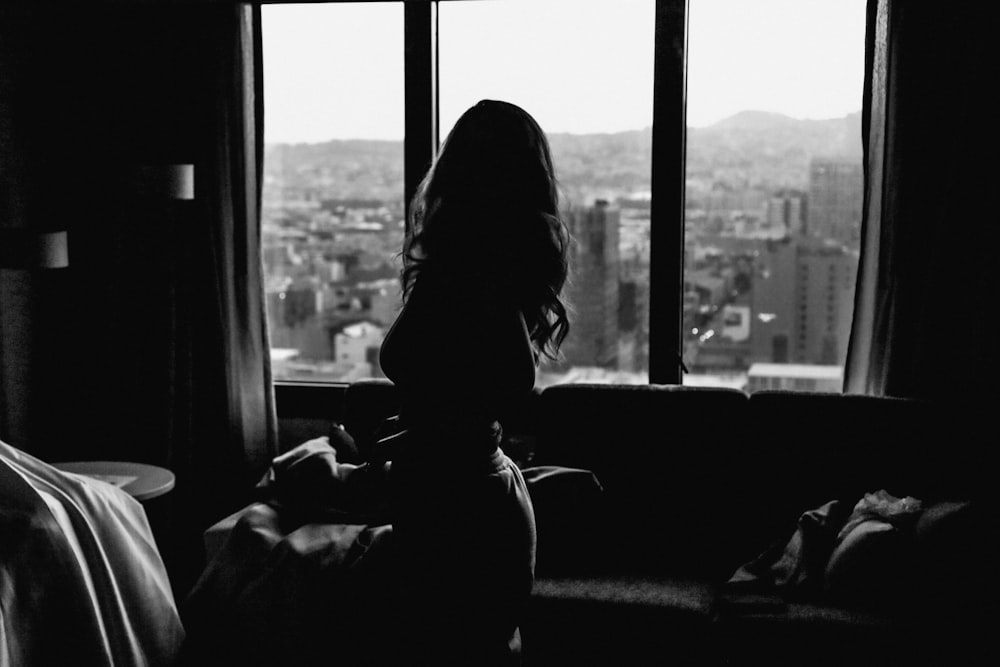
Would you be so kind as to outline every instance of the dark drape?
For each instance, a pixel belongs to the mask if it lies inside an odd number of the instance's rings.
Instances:
[[[100,4],[57,12],[26,8],[4,15],[3,37],[14,36],[0,48],[0,72],[9,77],[0,96],[0,206],[19,211],[18,225],[42,228],[58,220],[69,233],[69,268],[45,272],[20,272],[16,292],[5,282],[0,328],[5,333],[0,366],[4,398],[16,398],[12,419],[0,419],[15,444],[46,460],[119,459],[166,465],[176,473],[176,487],[154,511],[162,516],[161,548],[169,566],[183,560],[180,589],[197,573],[201,529],[241,505],[276,451],[276,427],[263,294],[260,240],[260,201],[263,117],[262,112],[259,7],[221,3]],[[174,196],[158,181],[176,165],[193,170],[193,198]]]
[[[182,448],[190,470],[203,470],[203,450],[217,454],[216,469],[239,473],[244,482],[255,482],[276,453],[276,423],[270,374],[269,342],[265,316],[260,218],[263,148],[263,103],[260,58],[260,7],[241,6],[213,10],[205,36],[205,88],[198,93],[206,107],[201,164],[197,164],[195,200],[201,202],[206,222],[199,253],[194,258],[205,271],[198,283],[191,286],[202,312],[196,315],[190,332],[194,362],[184,366],[191,370],[192,399],[180,412],[192,418],[190,437],[208,434],[203,419],[224,419],[226,431],[212,435],[220,440],[205,442],[201,449]],[[221,402],[218,418],[205,413],[202,406],[215,399]],[[201,359],[210,364],[207,374],[200,370]],[[199,326],[197,320],[201,314],[208,319]],[[217,446],[228,442],[229,452]],[[203,387],[211,392],[203,396]],[[202,482],[212,484],[208,476]]]
[[[46,232],[65,227],[46,191],[30,174],[45,172],[45,161],[39,154],[46,144],[30,133],[30,103],[40,98],[38,81],[31,76],[33,58],[31,36],[20,28],[29,23],[29,12],[23,7],[0,5],[0,440],[21,448],[28,447],[35,426],[43,421],[37,407],[53,401],[59,387],[39,381],[46,366],[52,363],[53,341],[47,335],[58,323],[60,289],[66,280],[65,269],[43,269],[30,257],[18,258]],[[48,134],[47,141],[58,141],[59,127]]]
[[[1000,246],[1000,216],[993,200],[1000,174],[998,128],[993,97],[1000,76],[989,3],[966,2],[946,3],[870,0],[868,7],[863,135],[865,155],[865,193],[862,250],[852,332],[844,388],[851,393],[932,398],[977,395],[994,391],[1000,364],[1000,348],[996,341],[998,327],[996,251]]]
[[[179,491],[182,471],[190,485],[188,495],[177,494],[177,544],[201,545],[201,529],[247,502],[247,494],[276,453],[276,419],[270,373],[269,345],[265,314],[260,219],[263,147],[260,8],[245,5],[205,10],[195,67],[202,66],[204,75],[194,93],[199,102],[194,124],[198,144],[195,148],[195,202],[198,214],[190,216],[191,267],[178,266],[176,287],[183,286],[188,291],[174,301],[190,319],[175,318],[179,344],[170,344],[176,370],[170,460],[178,475]],[[191,563],[193,577],[201,563]]]

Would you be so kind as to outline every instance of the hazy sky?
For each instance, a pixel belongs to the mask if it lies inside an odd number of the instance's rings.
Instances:
[[[473,2],[442,2],[439,21],[441,129],[445,133],[463,110],[483,97],[512,101],[527,109],[547,132],[610,132],[650,126],[652,110],[653,0],[480,0]],[[865,0],[689,0],[688,124],[702,127],[745,109],[775,111],[801,118],[834,118],[861,109],[864,55]],[[400,139],[403,135],[403,11],[401,2],[288,5],[263,5],[266,140],[270,142],[319,141],[334,138]]]

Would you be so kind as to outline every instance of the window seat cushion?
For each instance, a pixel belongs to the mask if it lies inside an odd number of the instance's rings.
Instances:
[[[641,664],[658,664],[665,661],[710,662],[715,650],[709,637],[716,587],[709,582],[686,579],[607,576],[584,578],[536,578],[525,620],[521,627],[526,664],[620,665]]]

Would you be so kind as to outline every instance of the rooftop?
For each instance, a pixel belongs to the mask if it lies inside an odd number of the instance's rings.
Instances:
[[[843,370],[842,366],[824,365],[790,364],[760,363],[753,363],[748,372],[748,377],[770,377],[793,378],[825,379],[838,380],[843,377]]]

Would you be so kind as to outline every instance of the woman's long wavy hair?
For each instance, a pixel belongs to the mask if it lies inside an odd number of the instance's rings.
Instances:
[[[483,99],[464,113],[449,134],[437,158],[413,198],[405,232],[402,279],[404,302],[424,275],[457,280],[486,280],[504,290],[515,302],[525,317],[531,341],[538,352],[554,360],[569,328],[567,310],[560,296],[567,279],[568,231],[559,214],[557,186],[547,139],[535,120],[519,106],[504,102]]]

